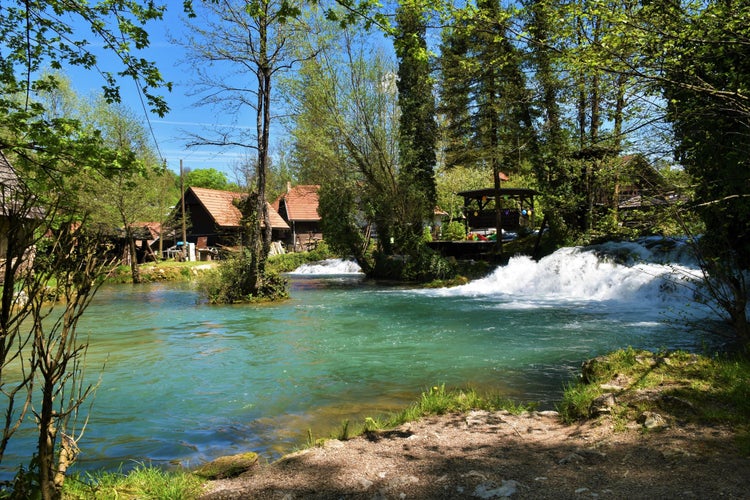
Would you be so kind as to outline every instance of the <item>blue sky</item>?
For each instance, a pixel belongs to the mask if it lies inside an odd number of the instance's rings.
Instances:
[[[148,112],[146,103],[142,101],[135,83],[130,79],[120,81],[122,104],[131,110],[153,133],[158,150],[171,170],[179,173],[180,159],[186,168],[214,168],[227,174],[230,181],[235,181],[235,167],[253,151],[240,148],[198,147],[186,148],[189,132],[204,133],[215,125],[229,125],[234,122],[255,124],[254,112],[248,109],[246,115],[238,119],[218,113],[209,108],[193,106],[197,98],[190,95],[190,65],[185,63],[185,49],[179,45],[170,43],[170,38],[179,36],[185,30],[181,2],[170,2],[163,21],[149,23],[146,28],[149,33],[150,46],[138,53],[139,57],[155,61],[165,80],[173,83],[172,92],[160,88],[158,93],[165,96],[171,111],[163,117]],[[100,94],[103,81],[96,72],[74,69],[68,72],[75,88],[82,95]],[[102,68],[115,69],[102,59]],[[90,38],[86,27],[82,37]]]
[[[255,128],[255,111],[247,107],[241,116],[231,116],[206,107],[196,107],[197,96],[190,95],[194,88],[191,84],[191,65],[185,62],[187,57],[185,48],[169,41],[185,33],[187,28],[181,2],[170,0],[162,21],[151,21],[145,28],[149,32],[150,46],[136,55],[156,63],[164,79],[173,83],[172,92],[160,88],[159,93],[165,96],[171,111],[162,118],[147,111],[133,80],[121,80],[121,90],[122,104],[134,112],[153,133],[158,150],[171,170],[179,172],[181,159],[186,168],[214,168],[225,173],[230,181],[243,182],[237,175],[237,168],[245,159],[254,157],[254,150],[237,147],[186,147],[191,132],[210,136],[211,127],[247,126]],[[103,81],[98,73],[72,68],[69,74],[77,91],[82,95],[100,94]],[[284,129],[275,121],[271,130],[271,156],[278,154],[278,145]],[[104,53],[99,56],[104,68],[113,72],[122,68],[113,64],[111,54]],[[373,35],[373,45],[391,49],[389,41],[377,32]],[[91,39],[89,26],[81,26],[81,37]]]

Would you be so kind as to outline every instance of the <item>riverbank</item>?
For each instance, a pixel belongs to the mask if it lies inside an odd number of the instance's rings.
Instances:
[[[625,430],[614,431],[617,424],[609,417],[567,425],[554,413],[529,413],[514,415],[507,412],[472,411],[467,413],[432,416],[390,430],[345,441],[331,440],[321,446],[294,453],[270,465],[261,465],[236,478],[209,482],[202,500],[259,498],[268,499],[373,499],[501,498],[558,499],[602,498],[623,499],[680,498],[746,498],[750,460],[740,454],[735,443],[736,432],[727,426],[676,425],[657,431],[644,432],[640,424],[630,423]]]
[[[625,349],[584,363],[580,382],[568,390],[558,412],[521,412],[474,410],[433,415],[389,429],[367,432],[353,439],[330,439],[269,464],[255,464],[237,477],[209,482],[201,499],[280,498],[496,498],[500,497],[527,498],[746,498],[750,461],[749,406],[750,370],[746,361],[731,361],[683,353],[659,354]]]

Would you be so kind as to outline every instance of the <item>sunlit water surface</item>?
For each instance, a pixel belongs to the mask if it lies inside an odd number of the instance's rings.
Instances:
[[[619,265],[578,249],[565,249],[537,263],[525,258],[515,259],[488,278],[452,289],[418,290],[379,286],[364,282],[349,263],[326,262],[313,273],[308,267],[290,275],[292,300],[274,305],[207,306],[189,284],[161,284],[104,286],[82,320],[79,332],[90,337],[86,374],[94,381],[101,377],[81,447],[78,469],[127,468],[137,463],[194,464],[222,455],[252,449],[272,459],[304,442],[309,428],[317,437],[327,435],[345,420],[400,409],[432,385],[467,386],[498,392],[521,401],[541,401],[542,407],[553,408],[566,382],[572,379],[582,360],[621,347],[703,349],[708,341],[676,320],[692,292],[671,274],[675,267],[652,263]],[[15,440],[4,465],[15,467],[14,455],[34,448],[30,433]]]

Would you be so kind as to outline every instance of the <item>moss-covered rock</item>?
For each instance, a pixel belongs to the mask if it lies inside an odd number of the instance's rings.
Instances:
[[[247,452],[228,456],[223,456],[216,459],[201,466],[193,472],[195,475],[209,480],[230,478],[238,476],[256,466],[258,462],[258,457],[257,453],[251,452]]]

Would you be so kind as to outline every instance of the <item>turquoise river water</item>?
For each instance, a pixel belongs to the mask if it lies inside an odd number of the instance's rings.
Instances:
[[[90,336],[86,373],[94,381],[101,377],[83,439],[77,470],[126,468],[138,463],[193,465],[220,455],[252,450],[272,459],[304,442],[309,428],[317,437],[327,435],[345,420],[403,408],[432,385],[465,386],[501,393],[520,401],[540,401],[543,408],[554,408],[565,383],[571,380],[584,359],[621,347],[705,349],[707,339],[675,320],[690,296],[674,267],[652,262],[621,265],[601,257],[601,253],[567,248],[537,263],[520,257],[485,279],[452,289],[420,290],[372,285],[353,273],[340,274],[335,262],[323,275],[307,268],[289,276],[292,300],[272,305],[211,306],[188,284],[117,285],[103,287],[82,320],[78,333]],[[5,474],[33,449],[32,432],[14,439],[4,464]]]

